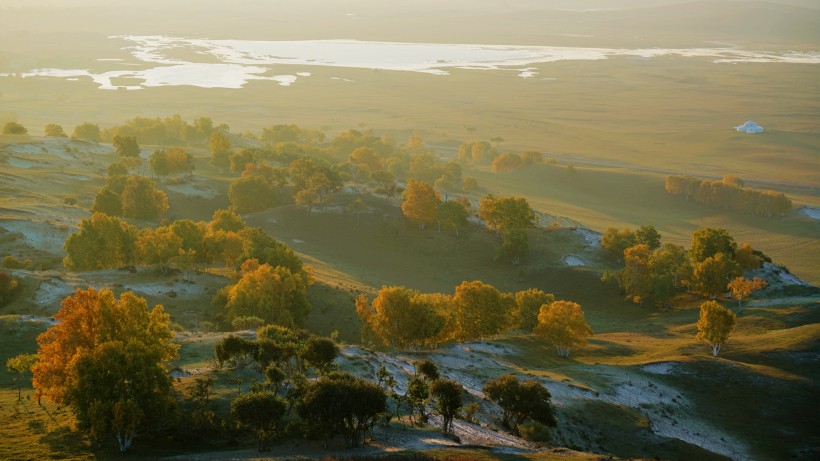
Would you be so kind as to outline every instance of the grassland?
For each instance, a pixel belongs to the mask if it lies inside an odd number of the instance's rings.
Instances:
[[[787,192],[798,205],[820,206],[818,71],[814,65],[756,63],[716,64],[705,59],[668,57],[643,61],[628,58],[533,65],[536,77],[522,80],[512,71],[453,70],[449,76],[309,66],[280,66],[274,73],[312,72],[289,87],[254,81],[239,89],[164,87],[135,91],[100,91],[92,82],[0,76],[0,123],[16,119],[37,136],[46,123],[59,122],[68,130],[86,120],[108,127],[135,116],[208,116],[240,132],[286,122],[324,130],[330,137],[350,127],[394,134],[399,143],[415,132],[447,156],[463,141],[502,136],[501,150],[539,149],[561,161],[500,175],[483,166],[465,166],[465,174],[478,177],[482,193],[525,196],[536,210],[575,221],[593,230],[653,224],[668,241],[687,245],[696,227],[724,227],[813,285],[820,283],[818,221],[796,215],[772,220],[723,212],[678,200],[662,192],[665,173],[684,173],[712,177],[734,173],[750,183]],[[447,371],[477,382],[507,371],[544,380],[555,395],[561,424],[555,435],[557,443],[597,455],[560,449],[531,454],[445,449],[393,455],[400,459],[507,460],[599,459],[611,453],[634,458],[726,459],[705,446],[746,459],[817,459],[820,445],[818,412],[820,313],[815,288],[778,292],[750,303],[719,359],[694,340],[699,299],[684,296],[671,312],[625,302],[617,291],[600,283],[600,271],[613,267],[574,230],[529,230],[531,251],[519,268],[493,258],[500,241],[475,224],[459,236],[405,224],[395,201],[365,196],[369,211],[358,218],[340,211],[355,195],[340,192],[312,214],[283,200],[277,208],[244,217],[296,250],[313,269],[317,281],[308,292],[313,308],[306,327],[323,335],[336,331],[345,343],[359,343],[361,335],[352,299],[387,284],[448,293],[461,281],[480,279],[508,292],[535,287],[581,304],[596,335],[567,359],[560,359],[541,341],[526,332],[511,331],[489,342],[512,353],[485,356],[495,367]],[[723,40],[749,49],[818,50],[817,9],[785,9],[783,24],[770,22],[775,7],[761,3],[739,10],[715,1],[659,9],[666,19],[658,21],[649,13],[607,21],[597,14],[545,10],[538,1],[500,7],[472,2],[416,2],[397,13],[376,0],[314,8],[310,1],[292,11],[259,16],[205,2],[198,9],[159,17],[148,7],[126,17],[107,6],[98,9],[108,22],[79,7],[58,13],[28,8],[1,11],[0,24],[0,46],[0,72],[23,72],[40,66],[107,70],[100,58],[129,58],[120,41],[104,38],[113,33],[163,33],[194,37],[273,39],[347,38],[450,43],[496,43],[611,47],[716,46],[706,41]],[[177,368],[217,377],[213,405],[223,412],[239,389],[230,371],[210,371],[213,345],[225,334],[200,331],[213,312],[209,297],[228,279],[199,273],[192,284],[142,268],[135,274],[113,271],[73,274],[60,271],[61,241],[87,213],[113,155],[76,142],[88,163],[65,162],[41,149],[0,165],[0,225],[14,223],[0,238],[0,253],[36,259],[53,271],[18,271],[24,283],[17,299],[0,309],[0,364],[17,353],[34,351],[44,323],[20,320],[16,313],[47,317],[57,310],[61,296],[86,285],[136,290],[152,304],[163,303],[183,330],[176,336],[182,346]],[[52,404],[36,405],[27,387],[20,402],[13,376],[4,367],[0,369],[0,459],[111,459],[115,454],[76,431],[70,411]],[[165,184],[170,196],[169,219],[208,220],[215,209],[227,207],[227,178],[206,163],[207,151],[193,150],[198,159],[195,180],[181,188]],[[185,452],[195,459],[255,458],[250,439],[234,445],[204,444],[154,439],[140,442],[131,457],[147,460]],[[437,352],[401,355],[396,361],[434,355],[444,365],[462,346],[444,345]],[[760,135],[742,135],[730,129],[752,118],[768,130]],[[279,457],[325,453],[305,447],[280,446]],[[2,136],[0,145],[38,143],[41,138]],[[180,396],[187,395],[193,376],[176,380]],[[568,254],[580,257],[587,265],[569,268],[563,261]],[[259,375],[245,369],[239,373],[245,387]],[[77,197],[79,206],[65,206],[65,196]],[[575,164],[577,175],[565,175],[567,164]]]

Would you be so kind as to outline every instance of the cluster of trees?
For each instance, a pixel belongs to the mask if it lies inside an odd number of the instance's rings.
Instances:
[[[485,141],[473,141],[463,143],[459,146],[458,157],[460,160],[471,161],[478,163],[483,162],[493,161],[499,153],[495,150],[489,142]]]
[[[335,371],[334,360],[339,352],[338,347],[331,339],[314,336],[304,331],[269,325],[258,330],[256,341],[230,335],[215,346],[215,354],[219,368],[225,364],[235,367],[246,366],[252,363],[266,377],[265,382],[251,386],[250,392],[238,396],[231,404],[231,415],[240,427],[252,433],[257,440],[260,451],[265,450],[273,439],[282,435],[285,419],[290,419],[288,426],[299,428],[298,432],[314,438],[328,439],[337,434],[343,435],[348,447],[357,447],[387,408],[387,395],[380,386],[347,373]],[[305,376],[311,369],[320,374],[318,379],[311,381]]]
[[[179,175],[190,175],[195,167],[192,155],[181,148],[177,147],[166,149],[159,149],[154,151],[149,160],[150,167],[153,173],[160,177]]]
[[[148,310],[146,301],[130,292],[124,292],[118,298],[109,290],[96,290],[90,287],[64,299],[61,309],[54,315],[58,322],[37,338],[38,346],[36,361],[31,367],[36,395],[70,407],[77,418],[79,427],[88,431],[99,441],[116,439],[121,453],[127,451],[138,434],[171,426],[177,417],[177,405],[171,394],[171,380],[166,365],[177,353],[178,345],[174,344],[169,326],[169,317],[159,304]]]
[[[740,300],[766,285],[762,280],[749,280],[741,277],[742,272],[759,268],[764,261],[772,261],[762,253],[751,248],[748,243],[744,243],[738,249],[736,242],[726,230],[710,228],[698,229],[693,233],[691,250],[687,251],[682,246],[669,243],[660,244],[660,234],[651,226],[644,226],[634,232],[628,229],[607,229],[601,239],[602,248],[613,258],[620,253],[624,267],[613,276],[628,298],[640,304],[647,300],[666,307],[682,287],[713,298],[730,289]],[[604,280],[612,278],[613,274],[605,273]]]
[[[223,267],[240,267],[245,260],[254,259],[260,264],[268,264],[274,267],[282,266],[302,278],[309,279],[300,260],[289,247],[277,241],[258,228],[248,228],[238,214],[228,210],[217,210],[209,223],[186,220],[176,220],[169,225],[139,230],[123,220],[101,213],[94,213],[91,218],[82,220],[78,231],[69,236],[64,246],[66,253],[64,264],[70,270],[95,270],[120,267],[137,263],[153,266],[164,272],[173,267],[186,272],[198,266],[217,264]]]
[[[96,195],[91,209],[92,213],[102,213],[114,217],[122,216],[139,220],[154,220],[159,218],[167,211],[169,207],[167,194],[156,187],[153,181],[146,177],[135,175],[127,175],[127,166],[122,163],[113,164],[109,171],[114,174],[108,176],[105,184]]]
[[[511,171],[527,167],[534,164],[543,162],[543,153],[536,151],[525,151],[519,154],[508,152],[501,154],[492,160],[492,172],[504,172]]]
[[[468,341],[491,336],[515,327],[534,332],[555,346],[562,356],[567,356],[572,347],[582,345],[592,333],[585,321],[581,307],[575,303],[564,301],[555,301],[553,296],[535,288],[515,293],[503,293],[491,285],[479,281],[465,282],[456,287],[453,295],[438,293],[421,293],[402,286],[382,287],[373,301],[363,294],[356,301],[357,313],[363,324],[365,338],[376,341],[395,350],[417,350],[423,347],[435,347],[438,343],[449,340]]]
[[[398,392],[398,380],[383,366],[375,373],[376,383],[336,370],[333,361],[338,354],[338,347],[329,339],[316,337],[304,332],[269,325],[257,332],[257,341],[230,336],[216,345],[216,355],[219,363],[234,366],[246,366],[252,363],[266,378],[263,383],[252,384],[249,392],[238,396],[231,405],[231,415],[239,425],[255,436],[260,450],[264,450],[272,440],[286,433],[324,440],[326,446],[330,438],[341,434],[348,447],[358,447],[372,428],[379,422],[386,423],[395,416],[401,415],[404,407],[411,423],[423,424],[428,420],[430,407],[442,417],[442,431],[451,432],[453,419],[458,417],[463,404],[465,392],[461,384],[441,377],[435,363],[427,359],[414,362],[414,373],[408,377],[403,395]],[[511,400],[496,396],[495,400],[506,409]],[[306,376],[312,370],[319,374],[318,379],[308,380]],[[389,411],[388,398],[394,399],[395,413]]]
[[[496,258],[505,258],[511,261],[513,265],[518,265],[521,257],[529,251],[529,240],[526,230],[536,224],[536,216],[526,199],[519,197],[501,197],[497,198],[492,195],[487,195],[480,201],[478,217],[483,220],[489,230],[498,234],[502,240],[502,245]]]
[[[230,128],[226,125],[215,126],[211,118],[203,117],[195,119],[193,123],[189,123],[176,114],[165,118],[158,118],[136,117],[120,125],[98,132],[102,140],[111,141],[118,136],[132,137],[142,144],[161,145],[204,145],[209,139],[213,132],[228,133]]]
[[[725,176],[720,180],[703,180],[683,175],[671,175],[666,177],[665,188],[668,193],[683,197],[687,200],[692,199],[698,203],[714,207],[767,217],[782,216],[792,208],[792,202],[785,194],[771,190],[756,190],[744,187],[742,181],[734,176]]]

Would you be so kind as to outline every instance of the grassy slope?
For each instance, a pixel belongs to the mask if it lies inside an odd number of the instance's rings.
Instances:
[[[817,238],[818,223],[808,218],[793,215],[780,219],[770,219],[722,211],[687,202],[664,193],[665,176],[661,174],[576,166],[578,174],[567,176],[563,167],[555,165],[537,165],[510,173],[497,174],[481,169],[464,173],[475,175],[486,190],[494,194],[521,195],[527,198],[535,209],[552,214],[570,217],[590,228],[601,232],[608,227],[636,227],[646,224],[653,224],[661,233],[664,240],[690,247],[692,231],[701,227],[722,227],[727,229],[739,243],[746,241],[770,256],[777,263],[786,265],[794,274],[815,285],[820,279],[820,268],[816,263],[816,257],[820,252],[820,242]]]

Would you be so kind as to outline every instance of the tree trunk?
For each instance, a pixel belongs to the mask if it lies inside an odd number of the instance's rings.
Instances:
[[[721,344],[716,344],[712,346],[713,357],[717,357],[721,347]]]

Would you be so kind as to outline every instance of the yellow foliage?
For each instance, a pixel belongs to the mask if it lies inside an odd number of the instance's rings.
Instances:
[[[75,295],[63,299],[61,309],[55,315],[58,323],[40,335],[37,340],[39,346],[37,363],[32,367],[34,387],[39,395],[43,395],[58,403],[62,402],[74,372],[74,366],[81,358],[94,352],[100,345],[112,341],[131,341],[140,343],[149,349],[158,351],[162,360],[169,360],[175,356],[179,346],[171,342],[172,335],[169,329],[169,316],[160,304],[148,312],[146,300],[130,292],[123,292],[117,300],[111,290],[106,289],[98,291],[91,287],[85,290],[78,289]]]

